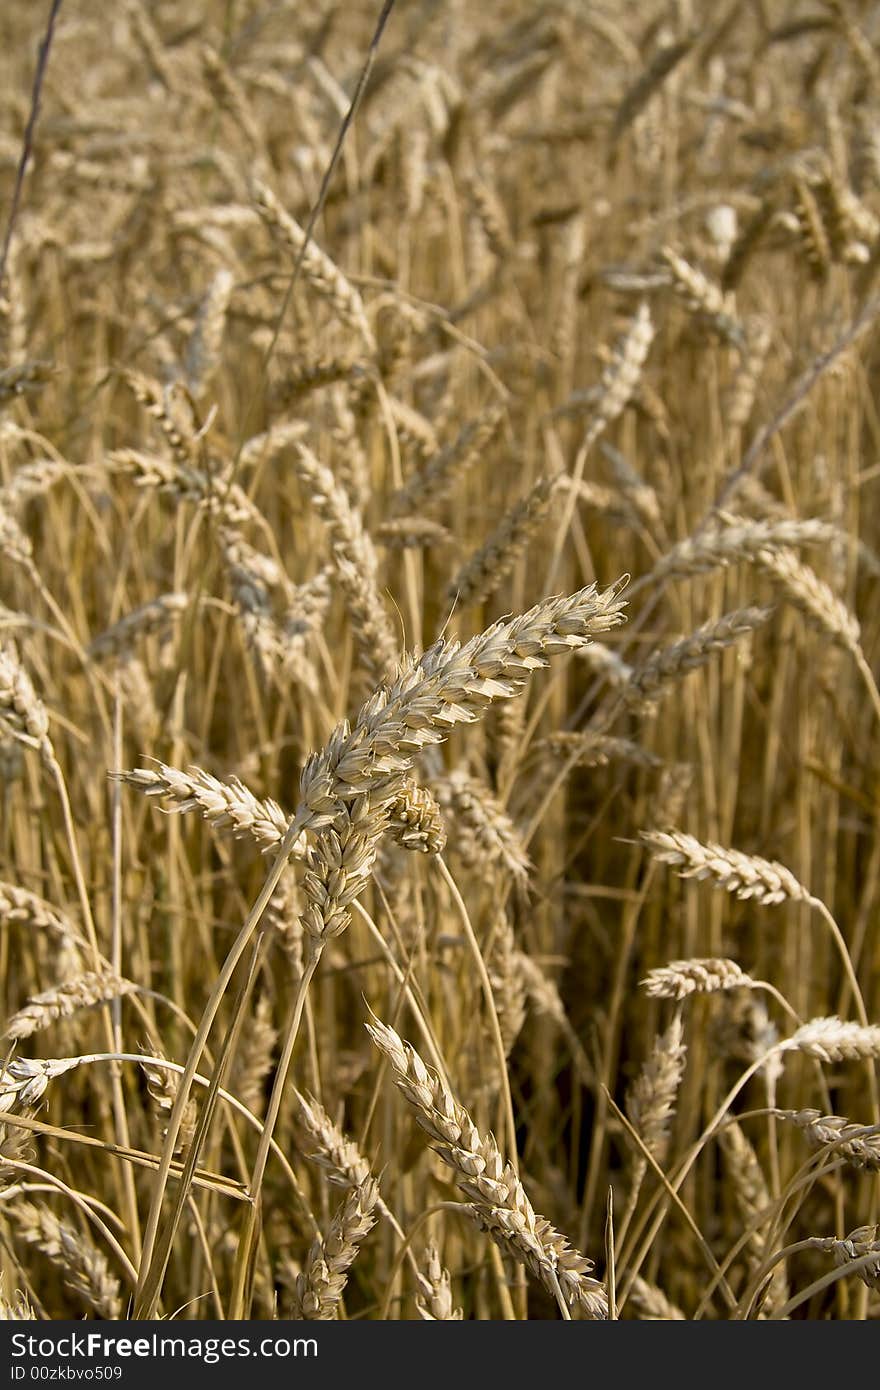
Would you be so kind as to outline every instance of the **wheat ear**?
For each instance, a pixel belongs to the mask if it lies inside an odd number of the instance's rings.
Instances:
[[[374,1179],[368,1177],[348,1192],[333,1217],[326,1236],[313,1242],[303,1270],[297,1278],[293,1298],[293,1316],[309,1320],[332,1320],[336,1316],[349,1271],[361,1244],[375,1224],[375,1209],[378,1197],[378,1186]]]
[[[536,1213],[509,1162],[505,1162],[492,1136],[484,1137],[478,1132],[466,1110],[456,1101],[435,1072],[428,1068],[414,1048],[378,1019],[366,1026],[372,1040],[390,1063],[396,1085],[416,1113],[417,1121],[430,1137],[440,1158],[454,1170],[458,1184],[470,1199],[473,1218],[497,1243],[523,1263],[555,1297],[564,1299],[566,1308],[578,1308],[586,1318],[607,1318],[607,1302],[602,1285],[588,1276],[592,1264],[543,1218]]]

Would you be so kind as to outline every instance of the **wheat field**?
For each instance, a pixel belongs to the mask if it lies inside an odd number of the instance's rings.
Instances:
[[[866,1319],[880,1317],[880,693],[880,7],[871,0],[674,0],[468,4],[461,0],[311,0],[127,0],[115,6],[47,2],[0,7],[0,641],[0,1026],[0,1298],[5,1318],[343,1319]]]

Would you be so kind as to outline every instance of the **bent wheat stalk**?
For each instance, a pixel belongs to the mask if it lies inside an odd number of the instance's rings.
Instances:
[[[505,1162],[493,1138],[480,1135],[469,1115],[410,1045],[404,1042],[394,1030],[375,1018],[365,1026],[374,1043],[391,1064],[395,1084],[416,1112],[417,1121],[434,1142],[436,1153],[456,1173],[456,1181],[472,1202],[471,1213],[479,1226],[541,1281],[556,1299],[564,1319],[569,1320],[574,1307],[588,1318],[605,1320],[609,1309],[603,1286],[588,1274],[593,1265],[535,1211],[511,1165]]]

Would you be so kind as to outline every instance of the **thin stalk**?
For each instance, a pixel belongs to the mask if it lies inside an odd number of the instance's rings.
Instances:
[[[509,1158],[515,1173],[519,1176],[516,1127],[507,1068],[507,1060],[490,979],[470,918],[466,905],[456,884],[442,857],[438,854],[436,861],[440,872],[453,898],[480,978],[499,1066],[506,1124],[508,1131]]]
[[[180,1086],[169,1119],[165,1143],[161,1157],[145,1232],[140,1277],[134,1313],[134,1317],[149,1318],[155,1316],[163,1271],[153,1271],[153,1267],[162,1203],[185,1110],[195,1075],[211,1029],[232,976],[247,947],[286,865],[301,827],[295,818],[287,831],[260,894],[226,957],[199,1024],[182,1077]]]
[[[248,1316],[249,1291],[248,1286],[260,1226],[261,1210],[260,1192],[274,1132],[283,1098],[294,1048],[298,1036],[308,990],[323,951],[323,943],[316,943],[312,948],[301,977],[285,1031],[281,1056],[278,1064],[248,1187],[250,1201],[239,1242],[234,1284],[230,1302],[229,1318],[238,1319]]]

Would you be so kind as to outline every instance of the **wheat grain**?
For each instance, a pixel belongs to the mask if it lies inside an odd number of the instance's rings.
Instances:
[[[684,878],[711,879],[715,885],[735,894],[742,899],[752,899],[764,905],[773,905],[788,900],[805,902],[810,895],[789,870],[777,862],[729,849],[714,843],[702,844],[691,835],[677,831],[640,832],[641,838],[658,861],[680,867],[680,876]]]
[[[142,638],[163,633],[175,622],[186,609],[189,601],[186,594],[177,592],[162,595],[131,611],[91,641],[87,649],[88,655],[97,660],[121,659],[131,651],[135,642]]]
[[[627,703],[645,711],[655,710],[658,700],[667,686],[706,664],[715,652],[721,651],[744,636],[752,634],[768,620],[774,610],[767,608],[749,607],[732,612],[702,625],[691,634],[666,647],[659,649],[633,671],[628,684],[623,693]]]
[[[141,1064],[142,1069],[147,1079],[147,1088],[151,1099],[160,1116],[170,1115],[179,1090],[179,1076],[167,1068],[154,1065],[146,1055]],[[187,1149],[194,1135],[198,1116],[194,1100],[190,1097],[185,1107],[180,1131],[176,1139],[175,1148],[176,1153]],[[153,1041],[149,1039],[146,1049],[152,1056],[160,1061],[166,1060],[162,1052]],[[167,1132],[167,1126],[162,1132],[164,1137]]]
[[[640,1276],[636,1276],[632,1283],[630,1294],[630,1300],[644,1320],[686,1320],[686,1316],[665,1294],[660,1288],[644,1279]]]
[[[9,1210],[18,1238],[42,1251],[62,1272],[65,1284],[102,1317],[118,1321],[122,1316],[122,1300],[119,1280],[111,1273],[106,1258],[85,1235],[59,1219],[46,1206],[17,1201]]]
[[[18,1057],[14,1057],[0,1073],[0,1111],[6,1112],[16,1107],[26,1111],[34,1107],[44,1094],[51,1080],[79,1066],[79,1058],[41,1060]]]
[[[621,621],[622,602],[618,599],[622,583],[599,592],[594,584],[569,597],[548,600],[516,618],[499,622],[465,644],[440,639],[420,657],[405,662],[397,679],[366,702],[352,725],[339,725],[323,751],[308,758],[300,778],[300,805],[294,819],[303,829],[329,823],[338,811],[339,802],[368,790],[375,805],[396,796],[401,778],[410,771],[414,756],[426,746],[442,742],[455,724],[475,722],[491,703],[521,693],[531,672],[546,665],[551,655],[578,649]]]
[[[330,1320],[334,1318],[348,1278],[348,1273],[361,1244],[375,1224],[374,1210],[378,1199],[378,1187],[374,1179],[368,1178],[348,1192],[334,1216],[326,1236],[313,1244],[302,1272],[297,1278],[293,1298],[292,1312],[295,1317],[311,1320]]]
[[[827,1063],[848,1060],[871,1059],[880,1056],[880,1026],[841,1021],[836,1015],[810,1020],[780,1044],[781,1049],[797,1051]]]
[[[679,543],[663,556],[651,572],[651,579],[658,580],[670,577],[687,577],[708,572],[744,561],[755,561],[769,551],[795,545],[820,544],[834,539],[834,528],[819,520],[771,520],[738,522]]]
[[[663,766],[662,759],[632,740],[608,735],[571,731],[558,731],[535,744],[531,756],[545,762],[548,768],[555,770],[561,762],[576,767],[605,767],[616,761],[621,761],[646,770],[655,771]]]
[[[880,1289],[880,1228],[876,1225],[865,1225],[854,1230],[842,1240],[830,1240],[830,1246],[836,1266],[845,1268],[851,1261],[867,1259],[874,1255],[873,1260],[863,1265],[856,1271],[860,1279],[871,1289]]]
[[[504,516],[496,529],[462,567],[448,586],[447,593],[451,601],[457,600],[463,605],[485,603],[497,590],[542,524],[550,509],[557,484],[556,478],[546,477],[540,479],[524,497]]]
[[[673,289],[691,313],[695,314],[723,338],[737,345],[741,345],[745,338],[742,328],[731,316],[728,300],[721,288],[710,280],[705,274],[682,257],[672,247],[666,246],[661,250],[661,258],[671,273]]]
[[[332,475],[305,446],[299,446],[294,455],[296,474],[308,489],[310,501],[327,525],[337,576],[347,602],[365,671],[376,681],[383,679],[396,663],[397,644],[379,594],[377,576],[378,564],[373,546],[359,516]]]
[[[507,872],[520,887],[524,887],[528,879],[530,864],[520,833],[512,820],[487,787],[460,769],[435,783],[439,806],[446,815],[448,825],[454,827],[454,842],[465,863],[472,865],[483,863],[502,872]]]
[[[833,1154],[843,1158],[854,1167],[870,1171],[880,1171],[880,1135],[871,1132],[870,1128],[855,1124],[837,1115],[824,1115],[817,1109],[779,1111],[780,1117],[796,1125],[805,1135],[813,1147],[821,1150],[833,1145]]]
[[[193,333],[187,346],[186,363],[187,384],[194,397],[198,399],[206,393],[220,367],[227,313],[234,286],[234,278],[230,271],[221,268],[215,275],[206,293],[199,310]]]
[[[827,277],[831,262],[831,249],[818,204],[806,179],[796,174],[792,181],[797,222],[804,254],[812,275],[816,280],[821,281]]]
[[[60,911],[37,895],[15,884],[0,882],[0,920],[24,924],[36,930],[45,930],[61,940],[73,941],[78,939],[78,935],[71,921]]]
[[[162,810],[182,814],[196,808],[217,832],[229,831],[237,837],[249,837],[265,851],[276,847],[284,837],[288,821],[278,804],[270,799],[259,799],[234,775],[224,782],[196,766],[186,772],[157,761],[156,770],[143,768],[109,773],[110,777],[168,803]],[[292,852],[301,855],[306,845],[304,840],[299,842]]]
[[[500,1245],[511,1253],[554,1293],[557,1283],[568,1304],[590,1318],[606,1318],[608,1305],[601,1285],[589,1276],[590,1264],[543,1218],[537,1215],[511,1165],[505,1162],[492,1137],[482,1137],[465,1109],[455,1101],[436,1073],[427,1068],[417,1052],[392,1029],[378,1021],[366,1025],[371,1038],[392,1066],[395,1083],[416,1113],[417,1120],[431,1138],[441,1159],[456,1172],[456,1181],[470,1199],[474,1218]]]
[[[455,486],[485,451],[503,421],[504,413],[500,407],[494,406],[488,408],[480,417],[467,423],[452,442],[442,447],[426,460],[425,464],[392,499],[393,509],[400,514],[418,512],[434,507],[448,496]]]
[[[389,807],[389,832],[392,838],[404,848],[424,853],[435,854],[441,853],[446,843],[446,832],[439,804],[428,788],[420,786],[411,779],[406,779],[398,795]]]
[[[47,759],[53,755],[49,732],[49,720],[45,706],[39,697],[14,645],[6,643],[0,645],[0,732],[27,746],[37,750]]]
[[[337,265],[312,239],[306,244],[305,234],[297,222],[283,207],[267,184],[255,178],[252,183],[252,195],[256,209],[276,240],[302,265],[303,276],[315,291],[328,301],[340,320],[360,334],[369,353],[376,354],[376,344],[361,297]]]
[[[59,1019],[66,1019],[83,1009],[133,993],[139,987],[108,970],[100,972],[85,972],[31,997],[25,1006],[12,1015],[7,1024],[3,1036],[17,1041],[41,1031]]]
[[[454,544],[454,537],[446,527],[430,519],[417,516],[405,516],[380,523],[373,534],[377,543],[391,550],[447,547]]]
[[[857,619],[825,583],[791,551],[786,548],[760,553],[757,558],[759,566],[774,579],[787,599],[808,618],[811,623],[846,650],[853,652],[859,650],[860,628]]]
[[[507,913],[500,909],[495,914],[491,934],[493,946],[488,962],[489,974],[505,1055],[509,1057],[524,1024],[527,1010],[527,992],[525,978],[520,964],[521,954],[517,948],[515,934]]]
[[[741,1222],[750,1232],[748,1243],[750,1264],[754,1268],[763,1262],[768,1252],[767,1238],[762,1229],[768,1213],[772,1210],[772,1198],[756,1152],[740,1126],[730,1122],[719,1131],[719,1143],[727,1161],[727,1168]],[[789,1300],[789,1287],[784,1264],[777,1264],[764,1291],[761,1313],[764,1317],[771,1316]]]
[[[653,969],[641,983],[650,997],[681,1000],[693,993],[711,993],[741,988],[755,988],[755,981],[732,960],[723,958],[692,959],[671,961],[667,965]]]
[[[303,1150],[307,1157],[318,1165],[326,1172],[328,1180],[335,1185],[350,1188],[360,1187],[370,1176],[370,1165],[353,1142],[347,1138],[314,1097],[305,1097],[296,1090],[295,1097],[299,1108],[298,1120],[305,1137]]]
[[[449,1272],[443,1266],[436,1246],[430,1245],[425,1248],[423,1260],[424,1272],[419,1274],[420,1295],[415,1301],[421,1320],[461,1320],[463,1315],[461,1309],[454,1306]]]
[[[656,1038],[649,1056],[627,1093],[626,1102],[627,1112],[650,1154],[660,1164],[664,1163],[669,1143],[669,1129],[675,1109],[675,1103],[685,1068],[687,1049],[683,1041],[683,1029],[680,1017],[677,1013],[668,1029]]]
[[[0,1320],[20,1320],[33,1321],[38,1318],[26,1294],[17,1290],[12,1299],[8,1300],[4,1294],[0,1291]]]
[[[274,1051],[279,1033],[272,1022],[273,1012],[272,1002],[267,994],[261,994],[258,999],[239,1053],[236,1059],[231,1088],[241,1102],[254,1114],[259,1115],[263,1109],[265,1086],[272,1069]]]
[[[11,400],[40,391],[53,378],[54,370],[50,363],[36,361],[28,361],[0,369],[0,407]]]

